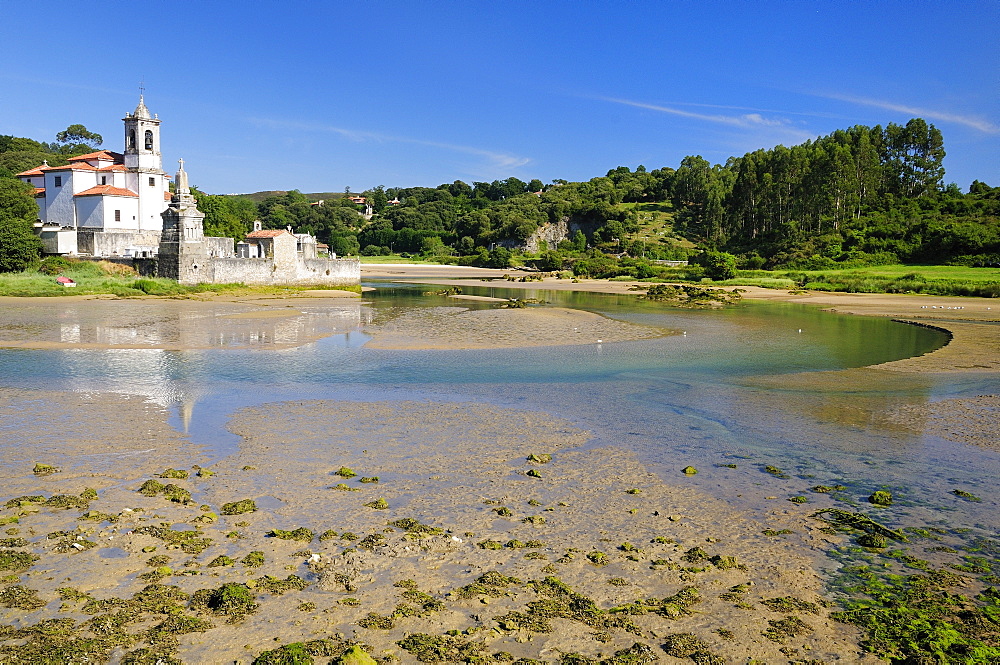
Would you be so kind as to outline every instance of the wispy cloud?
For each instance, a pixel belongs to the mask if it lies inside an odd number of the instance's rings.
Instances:
[[[353,142],[399,143],[424,146],[482,157],[488,160],[494,168],[505,169],[514,169],[530,163],[530,158],[469,146],[385,134],[376,132],[348,129],[329,125],[305,123],[267,118],[249,118],[249,121],[259,126],[289,129],[306,132],[335,134]]]
[[[681,109],[631,100],[615,98],[601,97],[603,101],[636,107],[698,120],[738,127],[750,128],[755,127],[777,127],[788,126],[791,122],[783,118],[766,118],[758,112],[740,115],[729,115],[697,113]]]
[[[985,133],[994,134],[1000,133],[1000,126],[978,117],[962,115],[952,113],[909,106],[886,101],[840,94],[822,94],[816,93],[816,96],[903,113],[936,121],[960,124]]]

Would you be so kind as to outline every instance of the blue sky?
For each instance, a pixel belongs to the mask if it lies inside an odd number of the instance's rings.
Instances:
[[[459,179],[469,182],[507,178],[586,180],[618,166],[676,167],[684,156],[698,153],[714,163],[755,149],[794,144],[849,126],[900,123],[920,115],[945,134],[947,180],[966,189],[974,178],[1000,187],[1000,1],[950,2],[435,2],[306,3],[302,2],[19,2],[0,0],[0,133],[49,140],[69,124],[80,123],[105,136],[104,148],[122,150],[122,116],[136,106],[140,81],[144,80],[147,106],[161,118],[165,170],[173,173],[181,156],[194,184],[213,194],[296,188],[305,191],[361,191],[372,186],[434,186]]]

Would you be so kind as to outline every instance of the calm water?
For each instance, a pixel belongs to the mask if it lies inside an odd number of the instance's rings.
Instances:
[[[886,424],[886,418],[897,408],[947,397],[996,393],[999,387],[994,380],[968,375],[940,377],[902,375],[887,381],[863,373],[845,383],[831,383],[823,373],[927,353],[945,342],[943,333],[877,318],[836,315],[794,304],[749,303],[721,311],[673,310],[632,298],[578,293],[512,291],[488,286],[465,291],[479,295],[530,297],[677,331],[676,335],[642,342],[484,351],[400,351],[364,349],[365,335],[358,330],[290,349],[216,349],[196,351],[126,350],[0,350],[0,386],[140,393],[191,416],[174,424],[223,456],[238,444],[225,430],[227,416],[240,407],[289,399],[472,401],[550,413],[594,432],[591,446],[624,446],[637,452],[652,469],[668,479],[689,463],[703,471],[689,481],[732,500],[738,507],[752,512],[775,507],[762,499],[762,486],[784,496],[816,484],[845,483],[860,497],[883,484],[894,488],[924,521],[935,511],[947,511],[949,523],[996,531],[998,455]],[[422,288],[379,284],[380,289],[355,308],[358,325],[390,308],[450,305],[488,306],[421,296]],[[779,466],[794,477],[783,486],[759,470],[764,463]],[[948,492],[956,486],[983,497],[982,504],[950,501]],[[73,316],[62,311],[61,326]],[[736,470],[715,465],[736,462]]]

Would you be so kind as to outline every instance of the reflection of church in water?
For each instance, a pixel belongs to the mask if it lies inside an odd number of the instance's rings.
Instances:
[[[205,237],[203,227],[204,216],[191,193],[182,159],[176,176],[173,193],[169,192],[167,174],[163,171],[160,147],[160,118],[150,114],[142,96],[134,112],[125,116],[125,153],[103,150],[71,158],[66,166],[43,165],[16,175],[33,186],[39,210],[36,228],[46,254],[109,259],[133,265],[142,275],[172,278],[186,284],[207,283],[359,285],[360,261],[318,256],[316,239],[308,234],[293,234],[292,229],[262,230],[259,224],[237,245],[231,238]]]

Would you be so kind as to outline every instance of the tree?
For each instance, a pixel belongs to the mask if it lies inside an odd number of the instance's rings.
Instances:
[[[94,150],[103,143],[103,138],[99,133],[90,132],[83,124],[74,124],[67,127],[67,129],[56,134],[56,139],[58,143],[65,145],[82,144]]]
[[[40,257],[41,243],[33,231],[33,225],[37,218],[38,209],[30,194],[31,187],[17,180],[0,178],[0,272],[14,272],[24,270]]]
[[[497,246],[489,252],[487,267],[500,268],[507,268],[511,266],[511,252],[506,248],[502,246]]]
[[[715,281],[719,281],[735,278],[737,273],[736,262],[736,257],[729,253],[712,251],[705,251],[701,258],[701,263],[705,270],[705,275]]]

